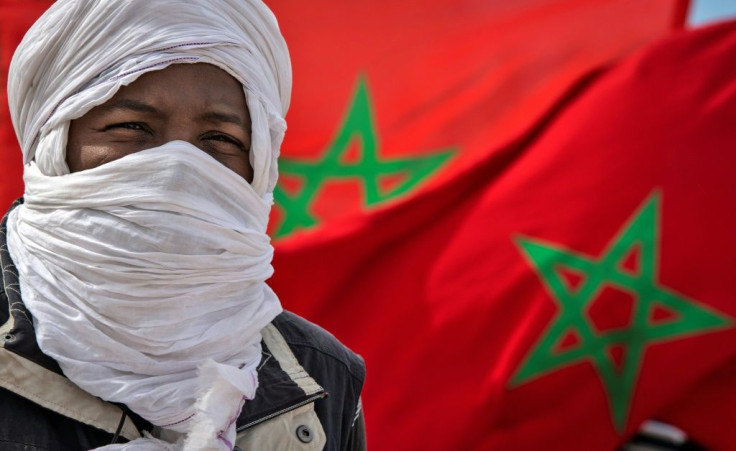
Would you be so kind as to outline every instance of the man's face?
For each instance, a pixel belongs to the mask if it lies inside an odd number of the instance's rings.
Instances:
[[[135,152],[159,146],[174,140],[187,141],[213,157],[248,181],[252,182],[253,170],[249,161],[250,137],[250,121],[242,85],[225,71],[213,65],[200,63],[196,64],[174,64],[162,70],[146,73],[129,85],[122,88],[107,102],[94,108],[82,117],[71,122],[67,147],[67,163],[72,172],[93,168]]]

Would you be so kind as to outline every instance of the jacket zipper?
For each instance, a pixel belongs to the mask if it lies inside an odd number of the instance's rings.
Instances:
[[[291,411],[327,396],[326,392],[322,391],[322,392],[312,396],[298,403],[263,417],[253,421],[237,428],[235,432],[240,432],[251,427],[266,421],[290,411]]]

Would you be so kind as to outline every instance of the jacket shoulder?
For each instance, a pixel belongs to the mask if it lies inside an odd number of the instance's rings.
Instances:
[[[294,350],[298,357],[304,357],[308,354],[318,353],[324,358],[334,361],[334,363],[342,365],[351,376],[362,382],[365,378],[365,367],[363,359],[343,344],[333,335],[321,327],[289,311],[284,311],[271,322],[279,331],[288,345]]]
[[[324,329],[293,313],[285,311],[271,322],[279,332],[301,366],[324,390],[324,397],[315,401],[314,409],[323,427],[326,437],[326,450],[346,450],[363,449],[364,441],[364,433],[362,427],[362,411],[360,397],[365,378],[365,366],[362,358],[344,345],[335,337]]]

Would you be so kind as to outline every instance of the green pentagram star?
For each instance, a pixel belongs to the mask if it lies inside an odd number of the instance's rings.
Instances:
[[[551,244],[528,238],[518,238],[516,242],[540,277],[545,287],[558,306],[558,312],[510,380],[511,388],[561,368],[582,362],[590,362],[596,370],[605,390],[614,427],[621,433],[625,428],[633,393],[646,348],[651,344],[721,329],[732,325],[732,319],[658,283],[658,259],[660,194],[655,191],[632,216],[599,258],[589,256]],[[634,300],[628,324],[605,331],[597,329],[591,318],[590,308],[605,286],[631,294]],[[582,275],[581,281],[574,288],[563,275],[564,269]],[[632,253],[638,251],[638,268],[634,271],[622,265]],[[674,314],[664,321],[653,320],[655,309],[665,309]],[[575,346],[562,349],[560,345],[572,333],[577,339]],[[610,352],[615,347],[625,350],[618,364]]]
[[[308,161],[284,158],[280,160],[279,169],[282,174],[299,178],[303,183],[298,193],[290,195],[280,185],[274,190],[274,199],[282,208],[286,216],[273,234],[278,237],[286,235],[299,228],[305,228],[317,225],[319,220],[309,211],[317,193],[326,181],[333,180],[357,179],[361,181],[363,190],[364,206],[372,206],[400,196],[409,192],[445,164],[454,153],[455,149],[445,149],[429,152],[423,152],[421,156],[401,158],[380,158],[378,138],[372,110],[371,102],[365,79],[360,77],[351,103],[341,127],[319,161]],[[362,150],[359,160],[351,162],[341,161],[355,138],[359,140]],[[400,183],[388,190],[381,189],[379,181],[382,177],[400,175],[406,176]]]

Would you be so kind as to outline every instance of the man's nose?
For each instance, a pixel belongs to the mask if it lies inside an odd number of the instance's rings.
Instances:
[[[168,142],[175,141],[184,141],[200,148],[200,144],[196,125],[188,121],[176,121],[178,122],[168,124],[160,135],[160,141],[157,145],[162,145]]]

